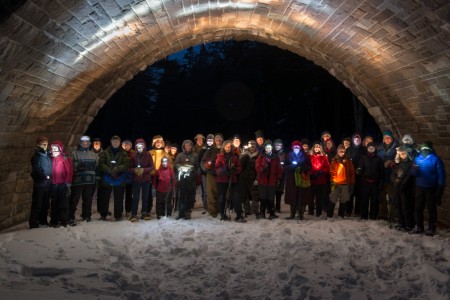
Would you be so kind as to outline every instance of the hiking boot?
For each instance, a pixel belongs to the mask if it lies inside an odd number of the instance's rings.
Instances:
[[[49,223],[49,227],[52,228],[58,228],[61,226],[59,224],[53,223]]]
[[[74,219],[70,219],[67,223],[69,226],[73,227],[77,225],[77,224]]]
[[[241,216],[242,217],[237,217],[235,220],[235,222],[242,223],[246,223],[247,221],[246,219]]]
[[[122,219],[120,216],[119,218],[115,218],[115,221],[118,222],[122,221]]]
[[[84,216],[83,221],[90,222],[91,222],[91,217],[85,217]]]
[[[261,213],[257,215],[256,218],[259,219],[266,219],[265,213]]]
[[[138,220],[136,215],[132,215],[129,220],[131,221],[129,222],[137,222]]]
[[[278,216],[273,212],[271,213],[270,214],[268,218],[270,220],[276,219],[280,217]]]
[[[144,214],[143,216],[143,220],[146,221],[152,220],[151,219],[151,218],[150,214]]]
[[[425,233],[426,236],[431,236],[431,237],[435,235],[436,231],[431,229],[428,229]]]
[[[228,221],[229,220],[228,216],[224,215],[220,218],[220,221]]]
[[[102,216],[98,219],[101,221],[106,221],[106,217]]]
[[[422,234],[424,233],[424,229],[419,227],[418,227],[414,230],[410,231],[411,234]]]

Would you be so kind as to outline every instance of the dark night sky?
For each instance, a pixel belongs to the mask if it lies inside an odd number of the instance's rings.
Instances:
[[[204,134],[222,132],[226,138],[236,133],[240,134],[244,142],[254,138],[254,130],[263,129],[269,139],[282,138],[286,144],[295,139],[308,138],[312,141],[319,139],[321,131],[328,130],[338,142],[344,137],[352,135],[357,129],[358,120],[360,125],[359,131],[363,134],[379,135],[379,128],[373,119],[352,93],[324,69],[293,53],[271,46],[254,42],[227,41],[198,46],[184,50],[154,64],[125,84],[102,108],[86,132],[93,137],[101,137],[106,144],[112,135],[117,134],[123,138],[135,139],[142,137],[149,143],[154,135],[161,134],[165,139],[179,144],[185,139],[192,139],[198,133]],[[360,111],[355,118],[355,106]]]

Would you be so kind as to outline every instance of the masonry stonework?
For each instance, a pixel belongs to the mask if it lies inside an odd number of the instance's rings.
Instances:
[[[99,110],[114,93],[137,73],[158,60],[191,46],[199,44],[230,39],[258,41],[286,49],[310,60],[327,70],[352,91],[367,108],[382,129],[389,128],[399,137],[410,132],[418,141],[431,138],[446,166],[447,175],[450,171],[450,46],[450,2],[443,0],[346,0],[342,1],[288,0],[197,1],[185,0],[88,0],[80,1],[58,0],[29,0],[0,23],[0,229],[26,220],[30,209],[32,187],[29,162],[36,137],[42,134],[73,146],[78,137],[84,132]],[[438,212],[441,223],[450,224],[450,188],[446,189],[443,203]]]

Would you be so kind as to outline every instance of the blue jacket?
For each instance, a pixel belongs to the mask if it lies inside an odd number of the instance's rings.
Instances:
[[[35,187],[50,187],[51,183],[52,165],[52,159],[49,155],[47,151],[43,151],[40,147],[36,147],[35,152],[31,159],[31,167],[32,165],[31,177],[33,178]]]
[[[389,148],[386,148],[386,144],[382,143],[378,148],[377,150],[377,154],[383,161],[384,164],[386,161],[390,161],[394,162],[396,154],[396,149],[398,146],[398,142],[394,139]],[[387,183],[391,183],[391,179],[392,169],[388,165],[387,169],[385,164],[384,175],[384,182]]]
[[[444,167],[442,161],[435,153],[431,152],[426,158],[420,153],[414,160],[414,164],[411,170],[411,175],[416,176],[416,186],[422,188],[434,188],[438,186],[444,187],[446,177]]]

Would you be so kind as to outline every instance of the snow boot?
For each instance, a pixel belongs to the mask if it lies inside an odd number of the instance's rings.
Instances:
[[[129,220],[131,221],[129,222],[137,222],[137,220],[138,220],[136,215],[132,215]]]

